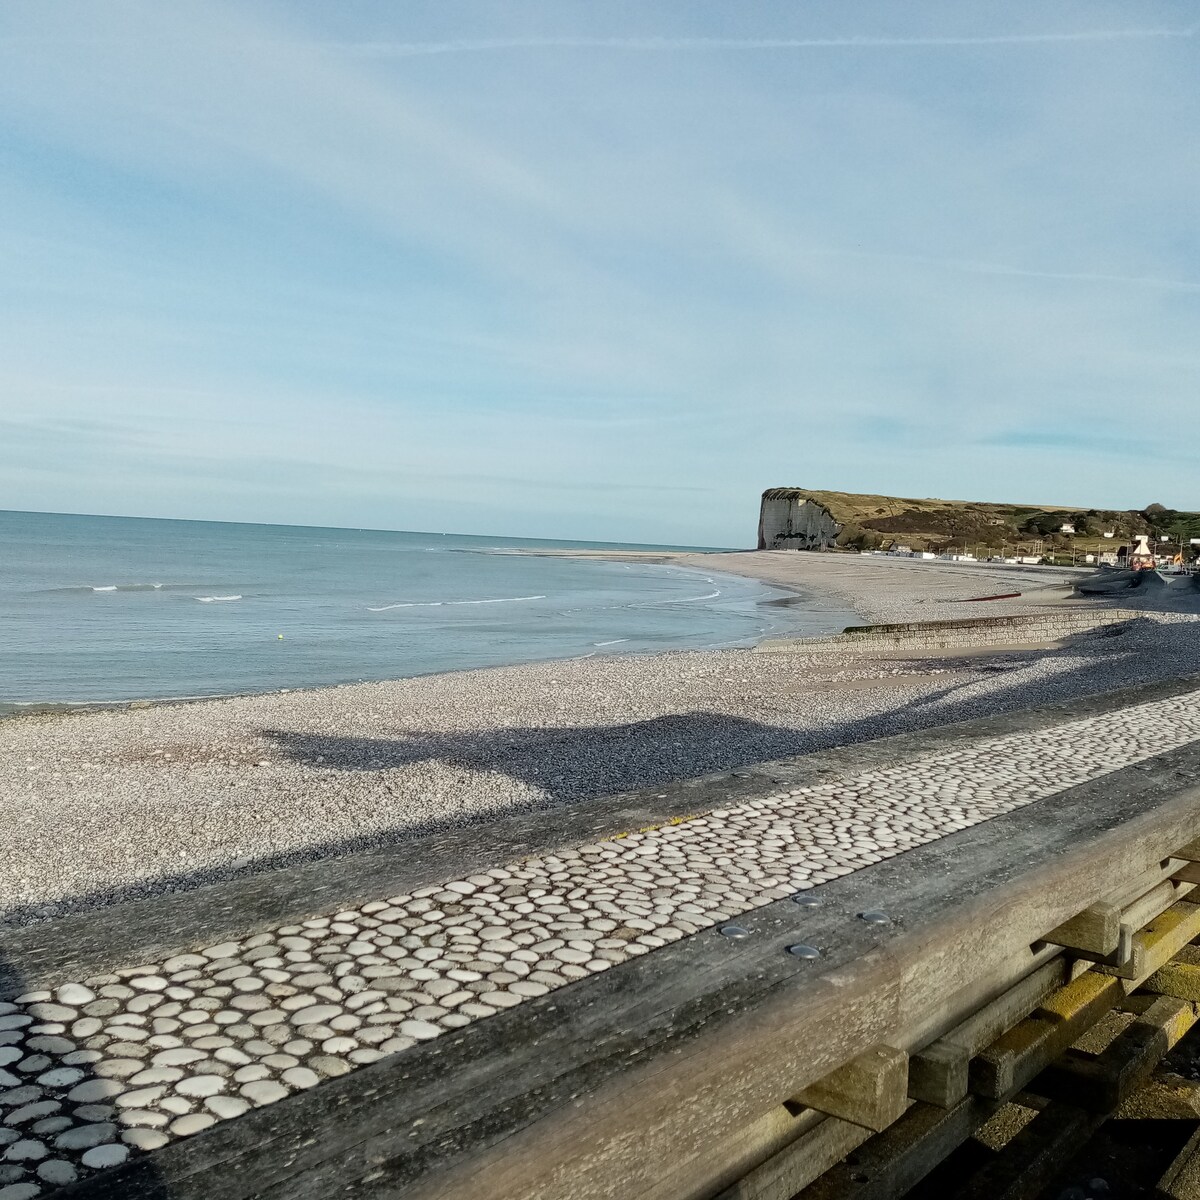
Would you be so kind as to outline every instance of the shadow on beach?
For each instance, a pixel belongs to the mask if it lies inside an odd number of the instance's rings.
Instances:
[[[549,804],[569,804],[872,740],[1080,697],[1170,676],[1156,669],[1152,660],[1121,650],[1110,636],[1073,643],[1064,652],[998,652],[987,662],[972,661],[968,677],[918,696],[897,697],[891,708],[854,719],[803,728],[787,728],[732,715],[701,711],[609,726],[515,727],[472,733],[430,733],[398,738],[361,738],[265,728],[261,735],[295,761],[314,769],[341,772],[381,772],[434,760],[465,771],[502,774],[542,790]],[[1003,677],[1043,658],[1068,663],[1067,668],[1033,684],[1024,676],[1009,684]],[[880,679],[879,689],[895,687],[893,679]],[[920,666],[937,665],[941,660],[922,659]]]
[[[1123,638],[1081,639],[1062,651],[1005,653],[985,662],[973,659],[967,678],[950,676],[945,686],[912,697],[894,693],[894,680],[884,680],[888,702],[868,715],[789,728],[727,714],[700,711],[611,726],[515,727],[468,733],[431,733],[392,738],[346,737],[311,730],[263,729],[263,741],[315,772],[378,773],[435,760],[478,775],[504,774],[536,790],[526,802],[433,817],[396,827],[321,842],[228,865],[201,868],[91,891],[62,900],[58,916],[132,901],[366,851],[383,851],[412,839],[434,835],[453,837],[459,830],[532,812],[543,812],[548,822],[559,807],[882,738],[1089,696],[1127,686],[1179,676],[1182,671],[1170,645],[1147,654],[1145,645],[1123,649]],[[38,904],[9,909],[0,919],[11,927],[45,919]],[[1056,669],[1031,682],[1023,669],[1043,660]],[[929,668],[937,661],[926,659],[912,665]],[[808,661],[796,664],[800,679]]]

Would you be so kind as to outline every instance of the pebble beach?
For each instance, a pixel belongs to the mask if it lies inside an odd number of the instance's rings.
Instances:
[[[102,970],[55,975],[0,997],[0,1200],[33,1200],[343,1076],[355,1073],[696,935],[744,938],[754,910],[783,900],[820,905],[820,885],[1200,739],[1200,704],[1187,688],[1177,694],[990,737],[973,733],[923,756],[919,770],[885,752],[873,766],[803,787],[764,782],[741,801],[514,860],[500,851],[477,869],[331,911],[320,906],[222,939],[180,934],[170,954],[101,957]],[[145,897],[469,825],[505,813],[557,810],[604,795],[1200,671],[1194,616],[1153,614],[1044,645],[989,645],[984,652],[907,658],[845,650],[715,651],[585,659],[232,699],[14,718],[0,723],[0,793],[7,846],[0,862],[9,930],[138,895]],[[799,602],[824,590],[874,620],[950,619],[987,595],[1009,594],[1004,612],[1042,614],[1074,603],[1063,578],[826,556],[732,555],[719,566],[797,590]],[[821,950],[797,942],[790,953],[819,959]]]
[[[581,659],[330,688],[139,708],[31,716],[0,721],[0,888],[5,923],[22,924],[123,899],[182,889],[224,878],[399,841],[414,834],[458,827],[509,812],[546,810],[639,787],[1200,670],[1193,620],[1178,615],[1150,614],[1121,639],[1081,638],[1060,649],[1002,652],[962,659],[891,660],[852,653],[764,655],[735,650]],[[928,620],[980,614],[971,597],[1020,590],[1021,598],[992,603],[987,611],[1019,612],[1066,602],[1065,575],[788,552],[677,556],[681,560],[852,603],[865,620]]]

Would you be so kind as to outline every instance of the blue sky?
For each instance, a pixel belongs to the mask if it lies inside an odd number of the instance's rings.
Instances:
[[[1200,14],[1192,3],[757,2],[536,2],[4,0],[0,27],[0,507],[698,544],[752,544],[761,488],[778,485],[1049,503],[1198,508],[1196,415],[1200,409]]]

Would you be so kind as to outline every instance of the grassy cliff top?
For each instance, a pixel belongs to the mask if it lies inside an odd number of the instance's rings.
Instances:
[[[835,521],[844,527],[840,541],[849,546],[867,547],[902,543],[917,549],[982,546],[994,549],[1028,547],[1037,539],[1047,543],[1046,547],[1074,545],[1079,551],[1109,549],[1143,532],[1157,539],[1164,534],[1176,542],[1200,536],[1200,513],[1175,511],[1154,503],[1142,510],[1110,510],[1072,506],[961,501],[932,498],[908,498],[796,488],[770,488],[763,493],[763,499],[811,500],[827,509]],[[1064,523],[1076,526],[1075,536],[1059,533]],[[1111,539],[1102,537],[1108,531],[1115,535]]]

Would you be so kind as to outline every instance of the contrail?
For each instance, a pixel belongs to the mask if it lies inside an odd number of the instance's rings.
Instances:
[[[1154,276],[1133,276],[1111,273],[1050,271],[1016,267],[1000,263],[897,252],[843,249],[813,249],[800,252],[811,256],[887,260],[912,263],[969,273],[1005,277],[1028,278],[1086,283],[1127,285],[1172,291],[1200,292],[1200,282]]]
[[[1001,265],[966,261],[946,260],[947,265],[975,273],[1003,276],[1012,276],[1092,283],[1112,283],[1180,291],[1200,291],[1200,283],[1159,277],[1133,276],[1099,273],[1050,272],[1007,267]]]
[[[520,37],[418,42],[372,42],[343,44],[342,48],[356,54],[384,57],[409,57],[461,53],[476,53],[526,49],[563,49],[586,48],[643,51],[678,51],[973,47],[1192,38],[1200,25],[1179,29],[1163,28],[1102,30],[982,36],[909,37],[858,36],[818,38],[629,37]]]

